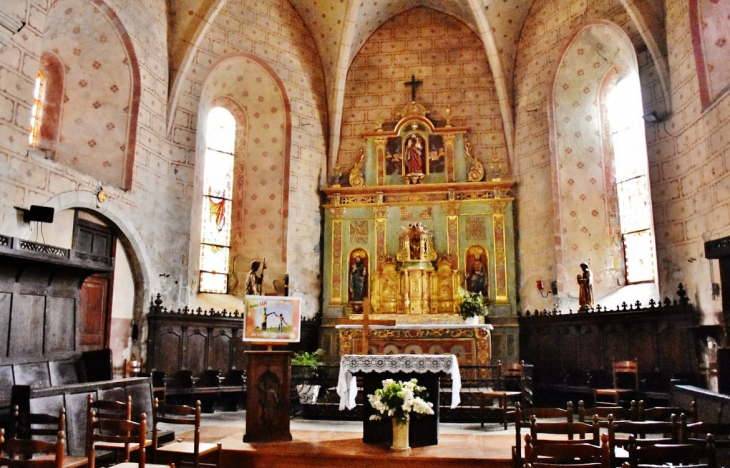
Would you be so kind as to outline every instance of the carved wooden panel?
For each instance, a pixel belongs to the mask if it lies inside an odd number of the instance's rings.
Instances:
[[[15,294],[11,319],[10,334],[9,356],[14,358],[25,356],[40,356],[43,351],[43,341],[38,339],[44,329],[44,322],[45,296],[21,294]]]
[[[656,339],[654,326],[650,323],[636,323],[629,326],[630,340],[630,356],[637,359],[638,367],[640,372],[649,371],[653,371],[657,362],[656,349]]]
[[[206,368],[207,344],[207,329],[203,328],[191,328],[187,331],[186,342],[186,354],[185,369],[192,371],[194,375],[202,373]]]
[[[229,331],[225,329],[214,329],[210,337],[210,353],[208,363],[209,368],[217,370],[225,370],[231,368],[232,338]]]
[[[10,329],[10,315],[12,299],[12,295],[8,293],[0,293],[0,356],[5,357],[7,354]]]
[[[166,327],[163,331],[159,332],[156,337],[155,350],[155,359],[152,369],[161,370],[172,377],[181,367],[182,332],[179,327]]]
[[[249,360],[247,371],[247,397],[246,432],[244,436],[244,442],[280,441],[291,441],[292,437],[290,431],[290,405],[291,352],[281,351],[252,351],[247,353]]]
[[[597,325],[584,325],[580,327],[580,333],[581,351],[577,358],[578,364],[576,368],[590,370],[602,368],[602,345],[599,332]],[[590,343],[597,343],[601,345],[590,345]]]
[[[631,351],[629,347],[629,339],[628,332],[623,324],[609,324],[604,329],[604,357],[603,368],[608,369],[612,368],[612,364],[614,360],[627,360],[636,357],[631,355]]]
[[[47,302],[45,332],[45,353],[66,352],[71,352],[75,350],[75,322],[76,302],[74,298],[56,297],[48,297]],[[101,335],[103,338],[103,329]]]
[[[568,326],[560,329],[558,340],[559,338],[560,351],[558,355],[560,360],[562,369],[571,369],[578,368],[578,360],[577,358],[580,354],[580,347],[579,338],[580,340],[579,328],[575,326]]]

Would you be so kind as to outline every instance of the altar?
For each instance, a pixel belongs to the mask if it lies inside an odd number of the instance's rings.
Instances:
[[[357,326],[363,315],[363,300],[368,297],[372,305],[371,318],[394,321],[397,327],[389,329],[371,328],[367,340],[371,354],[456,354],[461,365],[487,365],[499,359],[506,363],[518,361],[518,331],[516,295],[513,179],[508,178],[509,168],[486,159],[469,144],[470,129],[430,119],[428,110],[414,99],[402,109],[398,122],[382,122],[371,132],[363,134],[363,148],[360,158],[349,171],[349,177],[336,177],[330,186],[323,189],[325,195],[323,264],[322,325],[320,329],[320,347],[325,350],[325,360],[334,364],[342,355],[361,351],[362,332],[360,328],[336,328],[345,321]],[[488,305],[490,327],[465,327],[459,312],[464,291],[481,293]]]
[[[492,324],[467,325],[463,323],[429,324],[402,324],[393,326],[373,325],[368,326],[368,355],[427,354],[433,355],[452,354],[457,360],[459,366],[490,365]],[[339,332],[342,355],[352,354],[362,349],[363,328],[355,317],[352,324],[337,325],[336,328]],[[378,317],[390,317],[387,315],[378,315]]]
[[[363,391],[366,402],[363,408],[363,443],[374,444],[392,441],[392,427],[388,418],[381,420],[370,420],[370,416],[378,414],[367,401],[367,395],[374,394],[375,390],[382,387],[382,381],[386,379],[405,381],[416,377],[419,386],[425,386],[428,393],[427,401],[433,404],[434,415],[427,415],[420,417],[412,416],[409,431],[410,447],[438,445],[439,401],[439,376],[450,375],[452,382],[452,394],[451,408],[455,408],[460,402],[461,382],[458,363],[454,355],[385,355],[381,356],[361,355],[346,355],[341,358],[337,392],[340,397],[340,410],[354,408],[358,389],[355,375],[363,375]]]

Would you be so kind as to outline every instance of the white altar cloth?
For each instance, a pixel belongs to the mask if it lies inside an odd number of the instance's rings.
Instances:
[[[340,397],[339,410],[351,409],[356,406],[355,400],[358,390],[354,373],[361,372],[394,372],[423,373],[430,372],[434,373],[443,372],[450,374],[452,381],[452,395],[451,408],[455,408],[460,402],[461,379],[457,359],[455,355],[396,354],[398,355],[342,355],[337,388],[337,392]]]

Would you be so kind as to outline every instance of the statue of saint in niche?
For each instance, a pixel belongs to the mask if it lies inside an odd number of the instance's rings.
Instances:
[[[577,276],[577,280],[579,287],[579,308],[582,309],[592,307],[594,302],[593,287],[592,273],[587,262],[580,263],[580,266],[583,272]]]
[[[482,247],[474,246],[467,250],[466,286],[468,291],[475,293],[481,293],[483,297],[488,298],[488,280],[486,262],[486,255]]]
[[[357,249],[351,253],[349,264],[349,302],[362,302],[364,298],[368,295],[367,279],[368,275],[367,254],[363,249]]]
[[[424,160],[423,156],[425,152],[424,147],[425,147],[423,138],[416,134],[411,134],[406,140],[403,157],[405,161],[406,169],[406,174],[422,174],[425,172],[424,167]]]
[[[253,261],[251,264],[251,269],[247,275],[245,286],[245,295],[262,295],[262,288],[264,277],[264,271],[266,268],[265,260],[264,258],[261,274],[257,275],[258,270],[261,265],[260,261]]]

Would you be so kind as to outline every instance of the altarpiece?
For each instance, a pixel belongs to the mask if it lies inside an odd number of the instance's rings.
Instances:
[[[380,124],[373,132],[363,135],[364,143],[360,158],[349,173],[349,187],[336,182],[326,188],[323,283],[323,326],[320,335],[321,345],[333,359],[357,349],[363,330],[357,327],[334,328],[338,319],[349,317],[354,325],[362,317],[362,298],[370,297],[372,304],[371,318],[395,319],[396,327],[370,327],[368,343],[371,354],[457,354],[460,365],[488,364],[492,358],[491,335],[497,337],[502,359],[507,362],[517,360],[517,344],[512,180],[505,178],[498,163],[486,168],[472,153],[468,142],[469,128],[452,126],[449,120],[437,123],[428,118],[428,109],[414,100],[401,111],[402,119],[389,125]],[[481,292],[489,301],[489,320],[494,327],[465,327],[458,311],[464,289]]]

